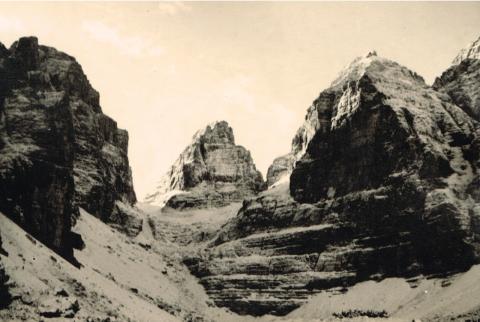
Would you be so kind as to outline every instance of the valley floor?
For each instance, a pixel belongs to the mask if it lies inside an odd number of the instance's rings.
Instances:
[[[9,276],[13,301],[8,309],[0,310],[0,321],[66,321],[162,321],[316,321],[335,320],[335,314],[346,312],[386,311],[389,315],[389,320],[408,321],[415,319],[427,320],[478,319],[480,315],[480,266],[474,266],[468,272],[452,276],[447,279],[420,277],[414,280],[391,278],[379,282],[369,281],[355,285],[343,294],[323,293],[316,295],[306,304],[284,317],[265,316],[258,318],[237,315],[225,309],[215,307],[201,286],[182,263],[182,257],[200,247],[229,218],[235,215],[241,205],[237,204],[211,211],[201,210],[179,212],[172,210],[162,211],[158,208],[146,205],[138,205],[144,212],[143,231],[135,239],[125,236],[86,212],[82,211],[74,230],[82,235],[86,248],[75,252],[75,256],[82,265],[81,269],[77,269],[37,241],[0,213],[0,231],[7,256],[2,256],[2,261]],[[369,318],[360,316],[355,318],[342,319],[363,321]]]

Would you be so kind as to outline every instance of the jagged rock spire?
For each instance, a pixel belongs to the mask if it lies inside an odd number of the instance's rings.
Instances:
[[[214,206],[221,206],[235,201],[239,201],[260,191],[264,188],[262,176],[255,166],[249,152],[243,147],[235,144],[235,140],[232,129],[226,121],[221,121],[210,124],[194,135],[191,143],[183,151],[167,173],[161,180],[155,192],[147,197],[146,201],[161,205],[165,203],[171,207],[182,208]],[[177,191],[183,193],[172,196]]]

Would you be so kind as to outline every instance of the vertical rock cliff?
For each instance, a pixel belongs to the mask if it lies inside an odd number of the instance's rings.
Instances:
[[[276,158],[268,169],[267,174],[267,186],[269,187],[281,180],[284,181],[288,179],[295,165],[295,162],[301,158],[306,151],[308,145],[316,132],[328,125],[330,117],[330,106],[334,104],[338,98],[341,92],[341,81],[337,80],[328,90],[323,91],[307,110],[304,122],[297,131],[291,143],[291,150],[288,154]]]
[[[8,284],[9,278],[5,271],[5,270],[1,261],[1,256],[4,256],[9,255],[3,250],[2,245],[2,240],[0,235],[0,309],[4,308],[5,307],[10,303],[11,297],[9,290]]]
[[[300,156],[293,166],[290,182],[285,182],[244,203],[237,216],[223,227],[214,241],[200,253],[184,260],[218,306],[225,306],[241,314],[261,315],[266,313],[283,315],[306,302],[310,295],[320,292],[338,292],[353,284],[366,279],[380,279],[390,276],[412,276],[465,270],[480,260],[480,209],[479,160],[480,125],[444,94],[430,88],[419,75],[396,63],[372,53],[354,60],[318,98],[308,112],[309,126],[298,135]]]
[[[18,40],[8,50],[0,43],[0,211],[12,218],[31,234],[66,258],[72,258],[71,234],[70,230],[73,217],[81,206],[97,216],[108,222],[113,214],[115,218],[123,217],[115,206],[116,201],[133,205],[135,201],[127,155],[128,136],[125,131],[117,129],[115,122],[101,112],[98,93],[92,88],[80,65],[72,57],[53,48],[39,45],[36,37],[26,37]]]
[[[187,146],[165,176],[161,180],[156,192],[146,198],[148,202],[163,204],[173,208],[213,207],[225,206],[232,202],[238,202],[259,192],[265,188],[261,173],[257,171],[250,154],[244,147],[236,145],[232,129],[225,120],[210,125],[195,134],[191,144]]]
[[[73,163],[74,157],[74,140],[73,117],[68,93],[61,88],[55,88],[50,79],[50,75],[43,71],[49,67],[49,62],[46,58],[46,48],[39,48],[37,38],[22,38],[13,44],[9,51],[2,44],[0,51],[0,195],[0,210],[11,217],[24,228],[48,246],[69,259],[72,255],[69,235],[71,224],[71,215],[75,211],[74,198]]]

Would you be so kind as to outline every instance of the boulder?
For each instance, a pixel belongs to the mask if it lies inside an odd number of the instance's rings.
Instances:
[[[73,318],[79,310],[80,308],[78,301],[76,299],[68,297],[57,297],[51,296],[46,298],[39,304],[38,308],[38,312],[40,316],[47,318],[58,318],[62,317],[67,318]]]

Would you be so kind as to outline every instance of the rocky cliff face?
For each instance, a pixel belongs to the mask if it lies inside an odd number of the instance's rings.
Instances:
[[[478,121],[480,121],[480,88],[478,85],[480,82],[480,38],[479,38],[460,52],[460,54],[454,60],[451,67],[444,72],[440,77],[435,80],[433,87],[440,91],[448,94],[456,105],[460,106],[464,111]]]
[[[5,307],[10,303],[11,297],[8,284],[9,278],[5,271],[5,270],[1,261],[0,262],[0,309],[4,308]],[[3,256],[9,255],[3,250],[2,245],[2,240],[0,235],[0,255]]]
[[[290,175],[293,170],[296,161],[300,159],[305,153],[309,143],[317,131],[324,127],[329,123],[330,111],[328,107],[335,103],[335,101],[338,97],[341,87],[336,84],[337,80],[328,90],[323,91],[307,110],[304,122],[297,131],[291,143],[291,151],[287,154],[276,158],[268,169],[267,174],[267,186],[269,187],[282,179],[286,180]]]
[[[254,195],[264,189],[264,183],[260,172],[256,169],[250,154],[244,147],[235,144],[233,131],[226,121],[215,123],[196,133],[191,144],[184,150],[168,172],[162,179],[155,193],[147,197],[147,201],[152,203],[165,204],[171,208],[215,207],[224,206],[233,202],[237,202]]]
[[[480,126],[447,96],[427,86],[421,77],[395,62],[370,54],[354,61],[314,103],[309,112],[315,111],[315,132],[308,139],[304,153],[294,165],[290,180],[245,202],[237,217],[225,225],[209,247],[196,255],[186,258],[185,262],[198,277],[215,303],[242,314],[262,315],[267,313],[283,315],[302,304],[313,294],[325,291],[340,292],[350,285],[366,279],[380,279],[390,276],[409,276],[463,270],[479,260],[480,240],[479,156]]]
[[[73,116],[69,105],[70,101],[68,93],[59,88],[53,87],[49,74],[41,71],[49,66],[45,58],[47,49],[39,47],[36,38],[21,38],[7,51],[2,44],[0,66],[0,210],[11,217],[29,232],[50,247],[67,258],[73,256],[69,238],[71,215],[74,211],[74,186],[73,175],[74,141]]]
[[[53,48],[39,45],[36,37],[25,37],[15,42],[8,50],[0,43],[0,211],[11,217],[31,234],[66,258],[72,258],[71,232],[72,215],[78,212],[78,204],[107,221],[115,210],[114,203],[120,200],[131,204],[135,201],[126,151],[127,147],[127,136],[125,132],[117,129],[114,121],[101,113],[98,94],[90,85],[80,66],[74,58]]]
[[[74,175],[76,190],[75,200],[77,204],[106,222],[112,222],[115,214],[122,211],[116,203],[118,201],[131,206],[137,201],[133,188],[131,170],[129,166],[127,153],[128,147],[128,133],[124,130],[118,129],[115,121],[101,112],[97,98],[90,103],[80,99],[71,102],[75,133],[75,146]],[[72,61],[73,68],[78,71],[79,65]],[[94,90],[90,88],[91,93],[95,95]]]

